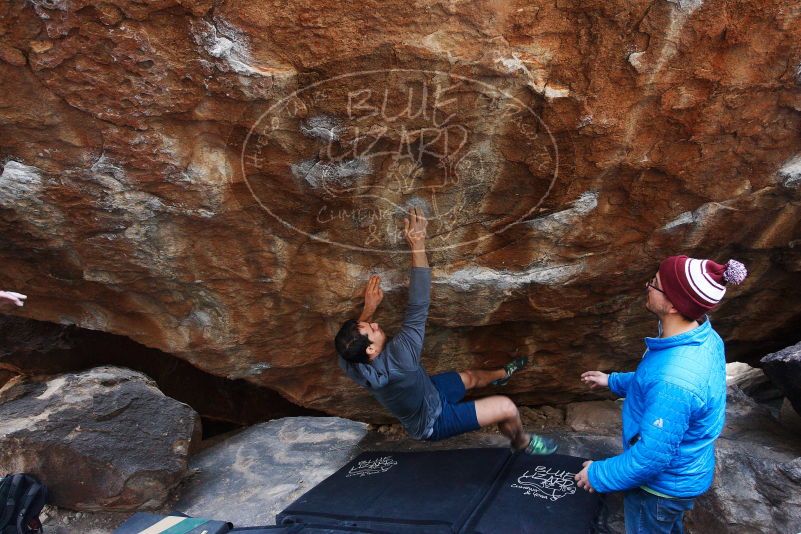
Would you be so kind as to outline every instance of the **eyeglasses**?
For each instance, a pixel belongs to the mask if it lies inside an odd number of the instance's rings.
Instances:
[[[656,277],[653,277],[650,281],[646,283],[646,291],[650,288],[652,288],[664,294],[665,292],[661,289],[655,285],[656,279]]]

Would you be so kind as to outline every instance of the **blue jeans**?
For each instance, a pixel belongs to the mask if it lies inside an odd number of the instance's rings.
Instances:
[[[683,519],[684,512],[693,508],[695,498],[666,498],[657,496],[638,488],[624,492],[624,507],[626,534],[684,534]]]

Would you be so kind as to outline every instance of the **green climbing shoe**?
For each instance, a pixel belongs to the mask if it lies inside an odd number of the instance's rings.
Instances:
[[[507,374],[506,377],[491,382],[491,385],[498,386],[505,386],[509,381],[514,373],[526,366],[528,362],[528,358],[524,356],[515,359],[504,366]]]
[[[549,455],[554,453],[558,450],[558,445],[555,440],[535,434],[531,434],[531,438],[527,446],[523,450],[526,454],[535,455]]]

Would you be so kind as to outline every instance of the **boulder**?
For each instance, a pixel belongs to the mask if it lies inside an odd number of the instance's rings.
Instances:
[[[50,502],[56,506],[82,511],[105,510],[129,511],[159,507],[186,473],[189,451],[200,438],[200,418],[190,407],[167,397],[157,389],[154,382],[144,375],[124,368],[98,367],[81,373],[61,375],[50,379],[35,380],[11,379],[0,391],[0,472],[28,472],[38,477],[50,488]]]
[[[727,385],[733,385],[738,387],[747,393],[751,387],[758,386],[769,380],[761,369],[754,368],[743,362],[732,362],[726,364],[726,381]]]
[[[642,353],[641,337],[655,332],[655,321],[643,308],[644,288],[662,257],[678,252],[725,261],[735,255],[751,272],[743,287],[731,287],[712,320],[725,339],[736,339],[729,356],[740,360],[797,327],[801,244],[801,87],[797,75],[801,39],[796,0],[740,0],[497,2],[314,2],[275,2],[188,0],[17,0],[0,2],[0,264],[0,287],[18,289],[30,297],[16,315],[119,334],[173,355],[217,376],[245,380],[273,389],[295,404],[346,417],[381,423],[387,415],[337,369],[331,339],[342,321],[357,314],[361,290],[373,272],[384,280],[385,299],[375,318],[392,335],[402,323],[409,259],[400,221],[409,205],[422,206],[428,214],[434,286],[424,362],[432,371],[501,366],[518,347],[536,363],[539,372],[523,372],[505,389],[519,404],[559,404],[599,398],[581,386],[577,373],[601,362],[604,369],[633,369]]]
[[[801,437],[801,416],[792,406],[788,398],[784,398],[781,407],[780,406],[779,421],[787,428]]]
[[[742,362],[733,362],[726,364],[726,384],[732,386],[736,386],[748,395],[759,402],[765,402],[779,399],[783,396],[783,392],[772,382],[762,369],[752,367],[746,363]]]
[[[323,413],[302,408],[288,401],[275,391],[242,379],[234,380],[208,373],[175,356],[137,343],[129,338],[100,331],[0,314],[0,386],[15,375],[53,375],[77,372],[103,365],[128,368],[145,374],[156,381],[159,389],[168,396],[193,407],[204,420],[204,431],[234,426],[246,426],[276,418],[297,415],[323,415]]]
[[[524,427],[531,431],[542,430],[548,428],[557,428],[561,430],[565,429],[566,408],[562,407],[555,407],[546,405],[538,407],[519,406],[519,411]]]
[[[592,401],[568,404],[566,411],[566,423],[573,431],[590,434],[619,435],[622,430],[622,419],[621,414],[622,402],[607,400],[602,401]]]
[[[801,526],[801,441],[778,423],[768,411],[737,389],[729,389],[726,429],[716,443],[716,472],[713,487],[697,500],[694,510],[687,514],[687,529],[694,533],[729,532],[756,534],[772,534],[778,532],[797,532]]]
[[[52,361],[63,362],[76,348],[69,335],[75,327],[31,320],[16,316],[0,314],[0,387],[16,375],[46,374],[60,374],[61,371],[53,371],[40,364],[48,355]]]
[[[779,351],[766,355],[761,360],[762,368],[772,381],[782,389],[797,413],[801,414],[801,342]]]
[[[200,452],[189,462],[193,473],[182,486],[176,509],[189,515],[232,521],[239,526],[272,525],[278,512],[361,452],[359,444],[369,430],[366,424],[338,418],[324,417],[295,417],[275,420],[253,426]]]
[[[801,527],[801,458],[798,450],[778,450],[767,447],[723,439],[719,441],[716,451],[716,482],[708,492],[698,499],[694,510],[688,514],[687,525],[692,533],[729,532],[756,534],[774,534],[780,532],[796,533]]]

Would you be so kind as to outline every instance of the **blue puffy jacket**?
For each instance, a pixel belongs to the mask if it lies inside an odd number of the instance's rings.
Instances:
[[[666,338],[645,338],[647,349],[636,371],[627,373],[611,373],[608,387],[619,396],[626,397],[623,408],[623,454],[591,464],[588,473],[590,484],[599,492],[620,491],[642,486],[670,496],[685,498],[698,496],[708,489],[713,480],[715,460],[714,443],[724,426],[726,393],[725,358],[723,342],[707,319],[698,327],[682,334]]]

